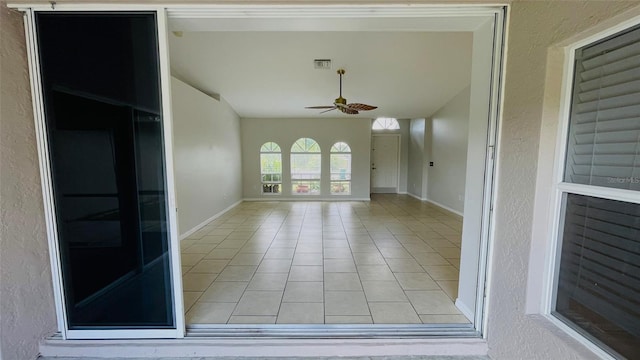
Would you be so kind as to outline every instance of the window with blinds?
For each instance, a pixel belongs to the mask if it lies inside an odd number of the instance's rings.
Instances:
[[[637,358],[640,353],[640,199],[640,72],[640,27],[636,27],[576,50],[572,99],[563,182],[560,188],[563,196],[559,238],[560,259],[558,266],[553,314],[615,357],[622,358]],[[615,200],[611,199],[611,188],[623,189],[622,195],[618,192]],[[629,201],[620,201],[621,196]]]
[[[640,109],[640,27],[630,31],[578,50],[576,56],[574,84],[565,173],[565,182],[617,188],[640,190]]]
[[[573,194],[567,194],[566,209],[556,305],[556,312],[560,314],[621,354],[630,358],[640,353],[640,205]]]

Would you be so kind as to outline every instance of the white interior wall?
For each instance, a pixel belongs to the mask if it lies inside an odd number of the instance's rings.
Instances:
[[[201,224],[242,200],[242,172],[241,167],[240,120],[234,111],[223,99],[217,100],[205,94],[176,78],[172,78],[173,133],[174,139],[174,164],[179,230],[181,237],[197,229]]]
[[[248,119],[241,119],[243,189],[244,199],[266,199],[323,200],[354,199],[369,200],[370,170],[371,119],[347,118],[327,119]],[[309,137],[318,142],[322,152],[322,172],[321,195],[293,195],[291,191],[290,170],[290,150],[293,143],[302,137]],[[330,149],[333,144],[341,141],[345,142],[350,146],[352,153],[352,195],[330,195],[329,169]],[[283,183],[282,195],[262,194],[260,179],[260,169],[259,154],[260,148],[264,143],[271,141],[277,143],[282,149]]]
[[[401,134],[400,141],[400,169],[398,191],[399,194],[406,194],[408,189],[408,173],[409,169],[408,160],[409,157],[410,119],[397,119],[400,126],[400,130],[399,133]]]
[[[0,106],[0,244],[0,358],[8,360],[21,359],[35,359],[39,351],[38,346],[41,339],[54,333],[57,329],[52,286],[52,281],[40,178],[38,158],[27,63],[23,16],[16,11],[8,10],[3,0],[0,4],[0,82],[1,99]]]
[[[419,199],[426,199],[426,193],[423,193],[423,183],[427,183],[427,178],[424,177],[425,150],[425,118],[420,119],[410,119],[410,126],[409,136],[408,163],[407,193]]]
[[[423,198],[427,201],[428,187],[428,175],[431,168],[430,164],[430,160],[432,157],[432,140],[433,135],[432,122],[429,117],[429,119],[425,119],[424,142],[424,152],[423,167],[422,171],[423,175],[422,190]]]
[[[429,167],[428,175],[427,200],[461,215],[464,210],[465,179],[467,171],[467,151],[469,116],[469,108],[470,88],[468,86],[428,119],[431,124],[430,142],[431,156],[427,161],[434,162],[434,167]]]

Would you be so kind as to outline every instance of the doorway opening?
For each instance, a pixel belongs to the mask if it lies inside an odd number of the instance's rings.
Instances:
[[[400,175],[400,170],[401,138],[399,134],[373,134],[371,142],[371,193],[399,193]]]
[[[418,330],[428,332],[445,323],[463,333],[481,333],[484,270],[481,250],[487,240],[493,164],[489,154],[495,143],[496,97],[500,63],[502,28],[502,9],[492,9],[483,17],[459,17],[449,25],[423,13],[391,18],[368,17],[355,10],[348,19],[304,14],[311,19],[305,24],[256,12],[232,20],[212,11],[213,22],[200,12],[195,20],[192,10],[169,11],[172,74],[182,96],[193,91],[210,96],[217,105],[235,112],[240,126],[243,203],[187,228],[182,239],[186,321],[188,333],[209,333],[246,324],[262,329],[273,329],[270,324],[294,324],[310,326],[317,324],[430,324]],[[336,67],[348,67],[350,89],[362,102],[380,104],[375,92],[365,92],[364,87],[383,88],[382,93],[400,103],[411,96],[391,93],[401,92],[402,86],[384,82],[386,72],[375,65],[390,59],[377,55],[374,47],[362,55],[363,50],[375,43],[395,44],[448,43],[453,54],[434,71],[457,75],[440,84],[438,95],[407,80],[407,93],[418,94],[417,103],[443,95],[431,108],[412,113],[390,106],[385,108],[405,124],[397,133],[373,134],[371,116],[388,114],[372,111],[346,119],[344,115],[311,113],[303,107],[330,99],[333,77],[323,70],[311,69],[315,55],[335,62]],[[427,203],[426,119],[462,95],[466,95],[466,116],[462,181],[456,185],[455,209],[440,203]],[[314,191],[300,191],[294,182],[292,145],[297,139],[310,137],[319,146]],[[349,172],[350,195],[344,201],[330,194],[329,148],[339,141],[350,146],[353,167]],[[262,166],[253,155],[261,145],[273,141],[282,151],[277,172],[283,191],[277,194],[260,192],[257,173]],[[410,127],[422,118],[422,147],[418,164],[409,164],[411,137],[418,136]],[[413,53],[403,59],[413,65],[408,77],[416,77],[428,61]],[[419,192],[408,192],[409,168],[420,174]],[[174,112],[175,129],[189,116]],[[483,178],[467,187],[466,177]],[[287,107],[285,99],[295,100],[296,108]],[[366,44],[354,50],[343,44]],[[461,269],[463,256],[470,264]],[[444,66],[458,66],[461,71],[448,69]],[[386,66],[394,71],[404,66]],[[351,309],[336,309],[335,303]],[[467,139],[467,132],[478,135]],[[474,153],[467,159],[467,148]]]
[[[135,159],[138,167],[164,176],[164,213],[145,229],[163,229],[164,277],[167,325],[135,324],[120,330],[117,323],[75,330],[70,328],[64,261],[58,229],[65,219],[54,199],[61,190],[51,179],[55,166],[45,123],[57,117],[46,108],[42,95],[48,91],[41,77],[37,15],[81,16],[115,17],[126,13],[115,5],[88,10],[80,5],[65,5],[59,14],[45,7],[26,8],[30,59],[45,202],[59,323],[64,338],[183,337],[185,320],[200,302],[208,321],[187,325],[187,333],[213,334],[217,331],[247,335],[259,330],[275,336],[283,335],[281,324],[302,324],[292,328],[302,336],[339,333],[357,337],[421,335],[480,336],[483,328],[485,271],[493,184],[493,153],[497,131],[504,11],[502,7],[356,6],[222,6],[127,10],[135,18],[146,12],[152,17],[159,43],[144,42],[157,61],[153,76],[158,82],[155,116],[144,116],[141,122],[162,122],[153,153],[166,156],[150,170],[151,163]],[[391,114],[411,122],[435,113],[468,87],[469,126],[468,151],[466,177],[482,175],[483,181],[465,182],[463,223],[425,202],[398,194],[368,196],[373,183],[400,193],[408,181],[401,162],[411,143],[398,136],[375,136],[375,146],[395,148],[400,164],[396,179],[371,175],[372,116]],[[350,67],[349,92],[379,106],[376,114],[310,114],[304,106],[332,99],[328,75],[307,70],[306,57],[310,62],[328,54],[339,67]],[[464,72],[451,71],[441,77],[442,68],[423,61],[422,53],[407,53],[397,46],[440,54],[441,66],[457,64]],[[447,281],[455,281],[444,266],[455,267],[453,250],[436,250],[460,244],[458,294]],[[122,93],[141,102],[149,92],[136,93],[149,83],[138,81]],[[277,162],[262,164],[263,145],[270,143]],[[150,72],[147,60],[133,57],[130,65]],[[406,66],[384,67],[393,57],[407,62]],[[123,44],[135,44],[141,37],[133,36]],[[325,323],[351,326],[314,327]],[[304,138],[306,148],[295,145]],[[181,257],[183,277],[178,276]],[[229,324],[234,315],[239,322]],[[443,259],[451,265],[438,264]]]

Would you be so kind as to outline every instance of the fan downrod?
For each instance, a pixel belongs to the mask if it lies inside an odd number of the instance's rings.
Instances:
[[[346,74],[345,73],[345,69],[341,68],[337,70],[337,74],[339,74],[339,98],[335,99],[334,105],[335,104],[338,106],[340,106],[336,104],[347,105],[347,101],[346,99],[342,97],[342,75]]]
[[[347,99],[342,97],[342,77],[345,73],[345,69],[341,68],[336,71],[339,76],[339,82],[340,88],[339,97],[334,101],[333,105],[325,106],[319,106],[305,107],[308,109],[328,109],[319,113],[321,114],[333,110],[338,110],[346,114],[351,114],[349,115],[357,114],[361,111],[366,111],[375,109],[378,107],[374,106],[360,103],[347,103]]]

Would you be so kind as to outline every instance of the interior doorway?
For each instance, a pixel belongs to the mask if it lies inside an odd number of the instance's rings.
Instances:
[[[399,178],[400,172],[400,143],[401,139],[399,134],[376,134],[372,135],[371,154],[371,193],[398,193]]]
[[[338,32],[341,36],[339,44],[362,43],[354,40],[362,29],[370,37],[372,32],[402,34],[410,28],[419,32],[466,31],[469,36],[467,56],[455,58],[471,59],[466,69],[470,74],[466,82],[451,94],[468,88],[469,129],[477,135],[469,145],[474,155],[468,158],[475,168],[466,175],[483,181],[473,181],[474,188],[460,193],[470,194],[469,206],[465,206],[465,223],[425,203],[416,201],[403,194],[383,196],[370,203],[369,210],[376,216],[358,224],[350,217],[347,228],[340,219],[343,211],[355,214],[361,204],[334,204],[337,206],[304,203],[302,198],[294,203],[255,191],[252,173],[258,166],[243,171],[245,184],[245,198],[249,193],[251,200],[269,201],[264,203],[243,204],[211,222],[203,223],[202,231],[197,230],[183,240],[183,261],[186,283],[196,284],[198,277],[208,284],[204,288],[196,286],[185,292],[185,300],[192,306],[187,312],[188,331],[209,334],[230,328],[242,321],[248,321],[254,328],[283,330],[276,324],[288,322],[279,319],[280,315],[295,313],[299,314],[298,320],[307,316],[308,322],[288,321],[299,324],[333,323],[331,307],[327,294],[333,291],[362,292],[367,271],[359,271],[354,248],[376,248],[377,253],[369,254],[373,261],[384,261],[384,264],[359,264],[367,266],[386,265],[399,284],[395,273],[428,273],[423,266],[433,266],[432,272],[452,294],[447,309],[456,308],[468,322],[462,327],[459,322],[453,327],[458,331],[481,331],[482,323],[484,280],[484,249],[487,239],[489,213],[486,206],[491,198],[493,164],[488,156],[495,143],[497,114],[497,98],[491,98],[491,94],[498,94],[503,15],[502,10],[490,10],[481,17],[468,18],[456,16],[453,8],[450,15],[457,20],[453,22],[441,22],[420,11],[404,14],[395,19],[368,17],[356,9],[348,13],[354,17],[347,20],[325,16],[315,19],[312,13],[299,9],[303,15],[314,19],[303,24],[263,14],[260,10],[246,12],[241,18],[226,18],[224,14],[211,10],[211,18],[202,10],[182,9],[168,14],[174,36],[170,36],[173,69],[180,80],[217,97],[227,95],[240,115],[241,121],[245,121],[242,114],[246,113],[246,124],[261,121],[261,125],[268,129],[242,134],[244,154],[250,154],[259,145],[269,141],[277,142],[283,150],[282,163],[283,183],[289,181],[288,149],[294,138],[313,136],[343,137],[351,134],[344,124],[336,124],[326,134],[313,128],[319,124],[339,119],[327,119],[332,113],[318,114],[302,113],[307,100],[294,110],[278,108],[290,103],[272,101],[273,105],[258,110],[261,114],[244,106],[260,104],[265,99],[264,92],[255,96],[255,101],[247,101],[235,96],[252,98],[251,93],[260,87],[248,84],[249,78],[258,79],[263,74],[251,72],[260,66],[246,67],[252,71],[235,70],[231,73],[245,74],[245,83],[241,85],[239,79],[224,76],[230,72],[225,64],[240,66],[241,62],[256,58],[256,47],[278,49],[278,44],[299,44],[289,48],[303,49],[303,57],[312,50],[334,48],[335,42],[322,43]],[[368,137],[367,150],[381,146],[382,160],[371,154],[366,164],[368,168],[366,189],[394,193],[405,192],[407,166],[396,159],[396,170],[383,171],[385,176],[378,177],[374,173],[380,160],[384,168],[394,158],[405,157],[408,134],[372,137],[370,124],[368,129],[360,129],[360,135]],[[388,97],[396,99],[394,106],[408,97],[390,93],[390,89],[403,89],[405,94],[419,94],[423,99],[436,95],[438,91],[427,94],[426,90],[409,91],[405,88],[378,81],[374,84],[386,92]],[[280,54],[265,55],[264,48],[260,56],[274,60],[271,65],[282,65],[295,59],[295,55],[283,57],[284,49],[278,50]],[[362,61],[356,69],[367,68],[370,75],[383,72],[371,70],[371,63],[381,57],[360,55]],[[305,96],[319,88],[325,79],[316,79],[311,88],[308,84],[286,85],[304,90]],[[300,76],[292,76],[298,81],[305,78],[304,72],[292,64],[284,70],[268,72],[272,74],[300,72]],[[245,229],[273,225],[260,234],[246,238]],[[422,67],[419,56],[409,56],[413,61],[410,74],[415,75]],[[357,316],[367,317],[356,311],[349,314],[348,324],[357,324]],[[363,182],[354,170],[351,179],[354,190]],[[222,290],[229,282],[236,282],[233,296]],[[409,328],[411,322],[399,316],[393,322]],[[206,49],[200,61],[189,49]],[[338,276],[327,270],[327,263],[341,269]],[[375,225],[368,229],[369,221],[383,225],[386,229],[378,233]],[[410,252],[425,254],[430,253],[426,247],[443,249],[416,258]],[[352,154],[355,167],[365,160],[357,157],[356,150]],[[336,277],[341,277],[344,288],[334,289]],[[296,267],[310,267],[301,279]],[[360,330],[360,334],[381,330],[378,326]],[[305,35],[320,35],[326,39],[300,39]],[[262,220],[273,216],[277,222],[266,225]],[[275,80],[260,80],[261,84],[282,84]],[[349,86],[365,83],[364,79],[349,81]],[[288,216],[304,207],[303,212],[287,221]],[[267,299],[270,305],[258,309],[257,305]],[[462,256],[476,259],[464,261],[467,266],[462,270]],[[319,322],[319,313],[324,306],[324,322]],[[296,293],[301,297],[297,302],[287,293]],[[398,295],[396,303],[411,304]],[[343,123],[355,124],[359,119],[355,117]],[[390,264],[411,263],[398,266],[394,272]],[[321,103],[326,95],[308,104]],[[344,231],[340,234],[336,231],[338,222]],[[426,228],[421,226],[420,221],[431,222]],[[198,273],[219,274],[220,278]],[[364,90],[353,92],[361,98]],[[413,291],[399,286],[401,292]],[[304,45],[313,44],[313,49],[306,49]],[[207,263],[219,268],[207,269]],[[388,295],[396,291],[378,291]],[[341,49],[340,56],[345,56],[346,49]],[[302,120],[316,120],[312,125]],[[353,230],[352,226],[358,227],[355,233],[346,232]],[[323,237],[325,232],[331,232],[330,237]],[[363,27],[354,27],[353,23],[360,23]],[[205,77],[216,80],[207,83]],[[418,281],[422,287],[428,281]],[[369,319],[375,318],[370,309]],[[323,169],[330,169],[326,161]],[[317,282],[311,286],[303,282]],[[317,293],[324,290],[324,298]],[[270,93],[281,93],[270,88]],[[418,331],[429,331],[425,326]],[[275,121],[274,116],[285,117]],[[245,47],[237,48],[240,41]],[[411,220],[403,215],[415,216]],[[423,288],[414,291],[431,291]],[[227,304],[221,307],[210,304]],[[274,205],[274,200],[284,200]],[[388,251],[387,246],[397,248]],[[428,315],[418,311],[416,315]],[[358,72],[350,71],[352,77]],[[424,233],[419,236],[414,230]],[[273,114],[283,110],[284,114]],[[407,115],[404,120],[413,119]],[[356,233],[363,230],[370,233]],[[268,327],[275,322],[275,328]],[[363,298],[367,298],[365,288]]]

